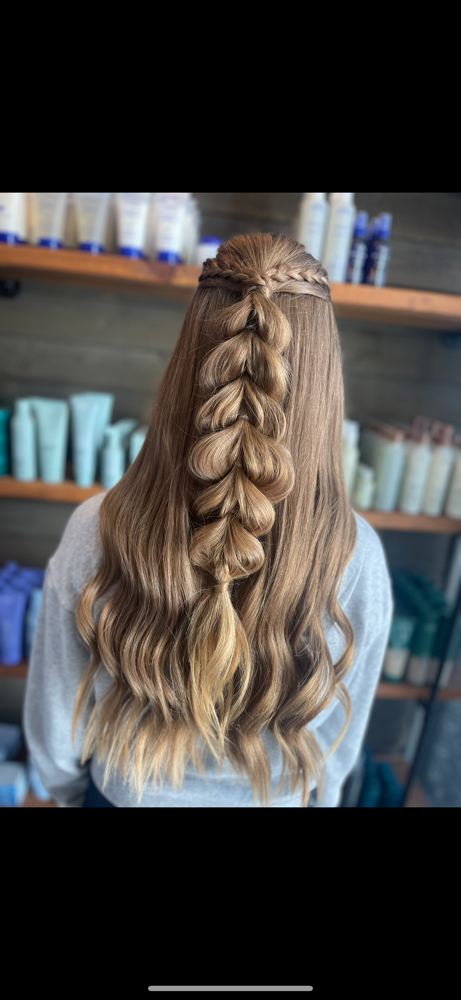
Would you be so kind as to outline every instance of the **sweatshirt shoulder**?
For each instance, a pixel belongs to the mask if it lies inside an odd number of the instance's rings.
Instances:
[[[391,580],[383,544],[377,531],[362,517],[354,511],[357,527],[357,540],[354,552],[345,571],[343,583],[341,590],[341,605],[365,601],[371,605],[375,604],[374,611],[376,615],[381,611],[386,618],[393,601],[392,594]]]
[[[101,546],[99,530],[99,509],[106,493],[100,493],[79,505],[72,514],[67,524],[58,547],[48,564],[48,575],[53,586],[57,591],[63,605],[70,611],[75,611],[78,598],[82,588],[95,572],[101,555]]]

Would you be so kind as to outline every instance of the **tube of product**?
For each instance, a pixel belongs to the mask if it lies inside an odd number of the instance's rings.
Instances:
[[[433,444],[432,456],[423,503],[422,512],[428,516],[440,516],[444,507],[455,456],[455,450],[453,446],[454,426],[444,425],[438,435],[438,440]]]
[[[146,241],[146,231],[152,194],[148,193],[117,193],[116,198],[117,230],[117,240],[120,254],[137,259],[143,258]]]
[[[129,465],[134,462],[142,448],[147,434],[147,426],[140,427],[132,433],[129,442]]]
[[[81,250],[95,254],[104,252],[107,233],[109,206],[111,197],[111,193],[75,193],[74,198],[75,202],[78,244]]]
[[[68,438],[69,416],[69,406],[67,401],[36,397],[31,400],[37,422],[38,436],[39,473],[41,479],[45,482],[56,484],[64,481]]]
[[[305,247],[306,252],[310,254],[317,260],[321,259],[326,234],[328,214],[328,204],[325,193],[304,193],[301,201],[296,239]]]
[[[322,263],[328,274],[330,282],[345,282],[346,278],[352,240],[356,211],[353,199],[354,195],[350,193],[330,194],[330,207],[327,233],[324,251],[322,257]]]
[[[358,510],[368,510],[372,508],[374,500],[375,488],[375,478],[374,469],[359,462],[352,497],[352,505]]]
[[[35,209],[36,231],[39,245],[51,249],[61,248],[63,244],[64,224],[68,193],[34,193]]]
[[[110,393],[85,392],[80,395],[90,398],[96,401],[98,410],[96,433],[96,448],[97,454],[96,471],[96,475],[100,477],[100,470],[101,452],[103,444],[105,428],[110,425],[114,403],[114,395]]]
[[[214,259],[223,241],[220,238],[212,236],[202,236],[198,245],[196,253],[196,260],[195,262],[198,267],[202,267],[204,263],[207,259]]]
[[[26,240],[26,193],[0,193],[0,241],[11,245],[24,243]]]
[[[344,476],[347,494],[350,498],[354,485],[357,468],[359,461],[359,449],[358,445],[360,426],[357,421],[343,420],[343,440],[342,447]]]
[[[23,647],[25,611],[29,596],[27,589],[14,588],[12,584],[6,584],[0,593],[0,648],[1,662],[3,666],[15,666],[23,661]]]
[[[120,428],[115,425],[111,425],[105,428],[104,435],[104,443],[101,456],[101,481],[103,486],[108,490],[115,486],[123,476],[126,470],[126,449],[124,444],[121,439],[121,433]]]
[[[6,409],[0,409],[0,475],[8,475],[10,471],[10,425],[11,411]]]
[[[395,510],[402,479],[406,454],[404,444],[404,436],[402,431],[389,425],[383,424],[380,431],[379,440],[374,450],[372,465],[376,476],[376,488],[374,506],[377,511],[388,512]]]
[[[125,418],[116,422],[113,426],[117,428],[120,436],[120,440],[123,446],[127,449],[129,436],[138,425],[138,421],[133,418]]]
[[[31,400],[26,398],[15,400],[15,411],[11,419],[11,442],[12,474],[18,481],[32,481],[37,479],[37,442],[36,423],[33,413]]]
[[[173,264],[182,263],[183,232],[186,212],[186,203],[190,195],[183,193],[163,193],[158,195],[157,204],[157,250],[156,255],[158,260]]]
[[[387,681],[399,682],[404,676],[410,654],[411,646],[418,620],[414,610],[409,604],[402,602],[397,602],[391,626],[389,641],[384,660],[383,671],[383,676]]]
[[[82,487],[91,487],[95,481],[97,456],[97,440],[98,424],[100,417],[100,406],[98,401],[90,396],[86,396],[82,394],[75,394],[70,396],[70,401],[72,425],[72,440],[73,474],[75,482]]]
[[[449,486],[445,508],[445,514],[450,517],[457,518],[461,518],[461,437],[455,437],[453,443],[455,449],[452,474]]]
[[[405,443],[406,458],[401,488],[398,503],[398,509],[403,512],[414,515],[421,514],[424,496],[432,458],[429,433],[414,429],[407,437]]]

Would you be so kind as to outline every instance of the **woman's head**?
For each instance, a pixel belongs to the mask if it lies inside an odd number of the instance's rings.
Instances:
[[[340,348],[326,272],[294,239],[265,234],[239,237],[221,246],[216,259],[206,261],[176,347],[157,394],[144,448],[119,484],[105,496],[100,511],[102,558],[98,572],[80,596],[76,624],[93,654],[77,699],[75,724],[85,705],[101,661],[114,679],[104,702],[96,704],[87,727],[84,754],[107,757],[107,778],[113,766],[123,771],[141,792],[145,781],[167,776],[179,788],[189,759],[202,771],[202,750],[207,749],[221,764],[226,757],[266,804],[270,793],[270,765],[262,736],[267,728],[276,735],[294,789],[303,777],[303,805],[308,804],[310,776],[318,779],[322,758],[308,725],[337,693],[349,712],[348,696],[341,682],[354,657],[352,628],[337,602],[338,589],[357,537],[355,519],[345,491],[342,467],[343,386]],[[339,663],[333,666],[323,632],[322,611],[343,628],[347,647]],[[92,607],[111,587],[112,591],[96,623]]]

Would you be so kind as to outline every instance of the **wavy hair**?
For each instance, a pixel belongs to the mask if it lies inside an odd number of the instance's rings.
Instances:
[[[251,782],[254,803],[271,804],[271,765],[263,737],[265,729],[274,733],[282,754],[283,772],[274,794],[284,788],[287,774],[294,794],[302,778],[302,807],[309,804],[311,776],[323,794],[324,762],[344,736],[351,714],[350,698],[343,682],[354,656],[354,630],[337,601],[341,580],[356,543],[356,521],[345,490],[342,463],[343,384],[340,344],[325,269],[292,238],[267,234],[238,237],[221,246],[215,259],[206,261],[174,351],[158,390],[144,446],[120,482],[103,497],[99,517],[102,556],[96,573],[80,594],[76,613],[77,629],[92,654],[76,698],[72,737],[88,708],[81,762],[95,754],[105,763],[104,786],[116,769],[141,796],[146,785],[168,777],[174,788],[181,788],[189,760],[205,776],[204,750],[218,761],[219,773],[226,758],[234,771]],[[309,724],[336,696],[344,706],[347,720],[333,747],[323,756]],[[343,632],[346,649],[334,666],[322,626],[323,611]],[[88,709],[96,678],[103,667],[113,680],[107,692]]]

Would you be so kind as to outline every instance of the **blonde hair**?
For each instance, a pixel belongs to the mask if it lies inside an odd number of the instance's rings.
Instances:
[[[356,542],[356,521],[345,490],[342,463],[343,384],[340,344],[325,270],[295,241],[280,235],[240,236],[221,246],[215,260],[207,260],[156,398],[144,447],[123,478],[102,500],[99,517],[102,557],[96,574],[81,592],[76,613],[77,626],[92,655],[77,694],[72,736],[89,702],[99,671],[104,667],[114,682],[88,715],[81,762],[97,751],[99,761],[106,759],[105,784],[117,769],[141,797],[146,784],[167,778],[180,789],[189,760],[204,775],[203,752],[207,747],[221,768],[226,758],[237,773],[251,781],[254,803],[270,804],[271,768],[262,733],[267,729],[275,735],[282,754],[283,772],[274,794],[278,795],[288,772],[293,795],[302,777],[302,806],[308,806],[310,778],[322,787],[324,759],[309,724],[337,696],[346,710],[346,721],[331,754],[345,733],[351,714],[350,696],[342,682],[354,659],[353,628],[338,603],[339,586]],[[334,666],[321,624],[323,611],[344,633],[346,650]],[[95,601],[104,599],[98,622],[94,613]]]

